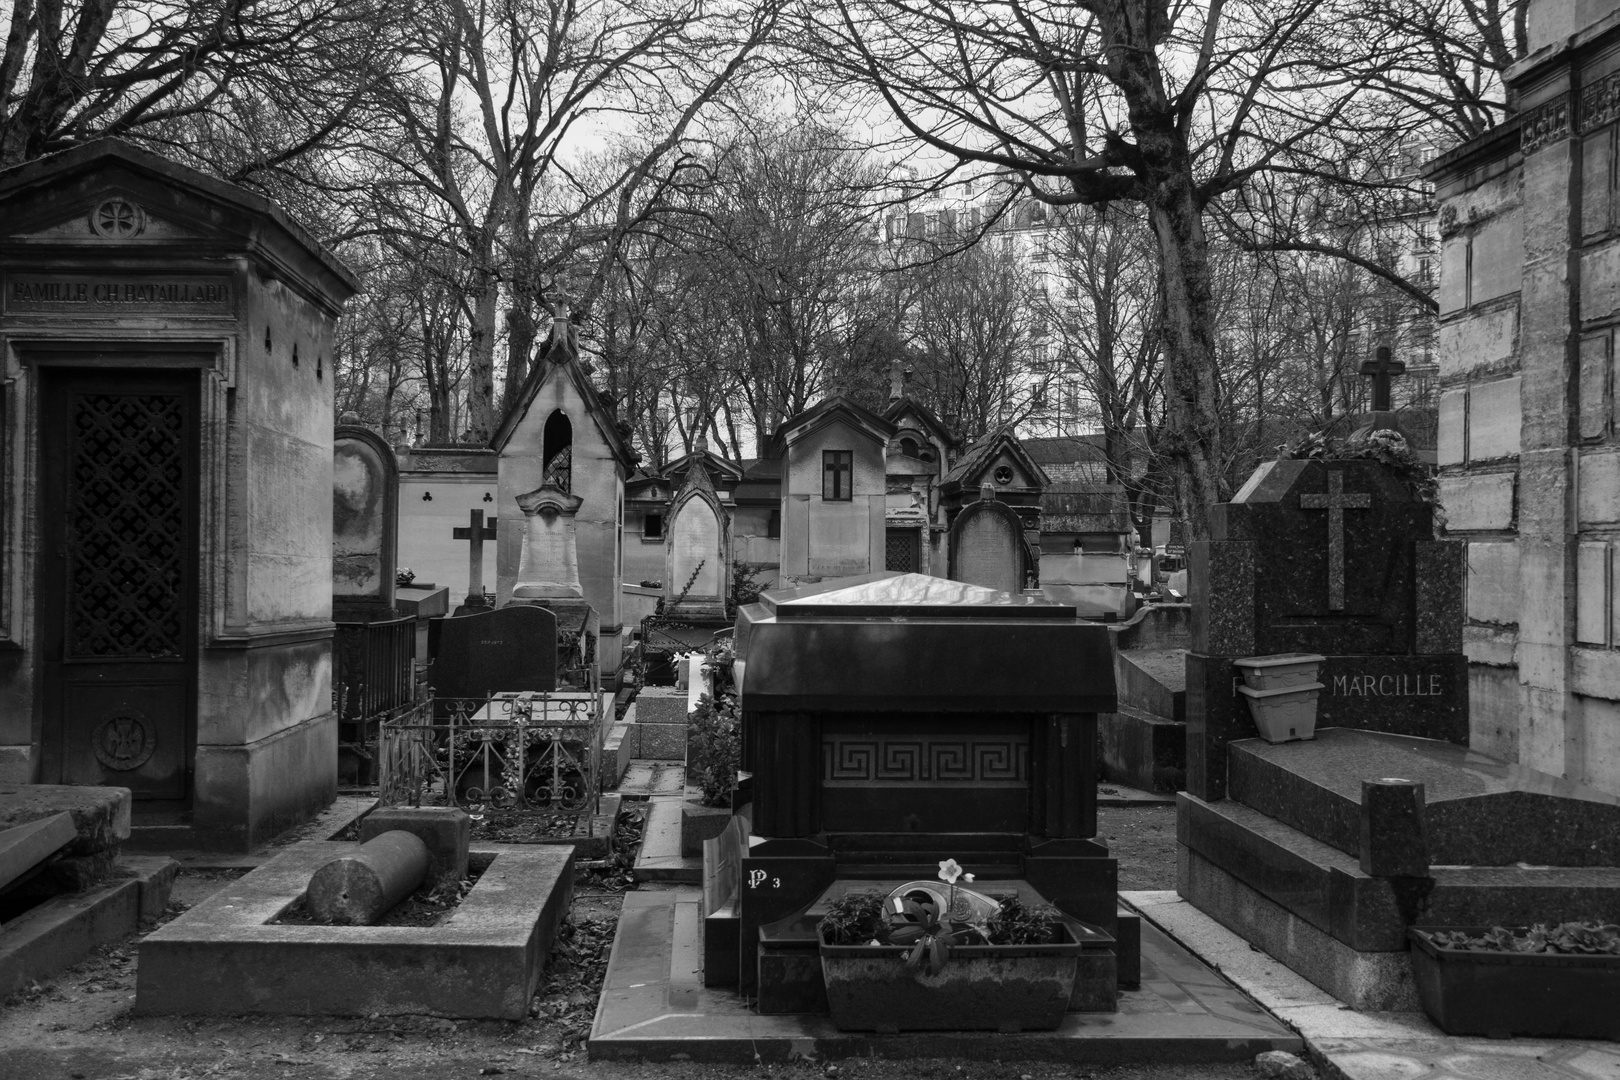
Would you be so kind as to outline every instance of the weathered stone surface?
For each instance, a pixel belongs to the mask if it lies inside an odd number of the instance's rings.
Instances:
[[[1283,1051],[1266,1051],[1256,1056],[1254,1063],[1259,1074],[1267,1080],[1316,1080],[1316,1070],[1308,1063],[1296,1055]]]
[[[1445,525],[1448,532],[1510,529],[1513,521],[1515,474],[1510,472],[1466,476],[1444,477],[1440,479],[1440,502],[1445,512]]]
[[[1515,347],[1517,324],[1517,308],[1509,307],[1448,321],[1439,329],[1438,360],[1440,377],[1445,380],[1492,368],[1511,358]]]
[[[1471,386],[1469,398],[1468,433],[1468,459],[1470,463],[1497,460],[1514,456],[1520,452],[1521,412],[1521,378],[1516,376]]]
[[[271,921],[303,892],[311,874],[353,845],[310,841],[291,848],[146,937],[141,943],[135,1009],[146,1014],[234,1015],[246,1013],[317,1015],[421,1015],[525,1019],[558,927],[571,902],[574,854],[571,848],[548,847],[497,854],[459,907],[440,925],[428,928],[271,925]]]
[[[1585,644],[1605,645],[1608,640],[1610,592],[1609,570],[1610,547],[1607,542],[1597,541],[1577,544],[1575,593],[1576,605],[1576,641]]]
[[[1599,439],[1607,432],[1612,408],[1608,391],[1612,330],[1606,329],[1597,334],[1582,337],[1579,348],[1579,417],[1578,432],[1582,439]]]
[[[1581,526],[1620,522],[1620,453],[1584,453],[1579,460],[1579,489],[1578,510]]]
[[[306,901],[311,914],[320,922],[338,925],[369,925],[419,886],[427,874],[430,862],[428,847],[419,836],[401,829],[383,833],[321,867],[311,878],[306,894]]]
[[[1437,463],[1441,466],[1461,464],[1466,458],[1466,427],[1467,393],[1466,389],[1444,391],[1440,396],[1438,408],[1438,428]]]
[[[1507,625],[1518,623],[1520,614],[1520,597],[1518,545],[1514,542],[1473,542],[1468,545],[1467,613],[1470,620]]]
[[[65,812],[72,816],[76,836],[64,853],[68,855],[87,855],[114,849],[130,835],[132,797],[128,788],[58,785],[0,784],[0,829],[6,829]]]
[[[1520,290],[1524,261],[1524,229],[1522,217],[1517,214],[1505,214],[1497,217],[1477,229],[1472,239],[1472,256],[1470,260],[1469,304],[1476,305]]]
[[[390,831],[403,831],[414,835],[424,843],[429,855],[429,874],[439,881],[457,882],[467,876],[471,821],[465,810],[452,807],[379,806],[361,819],[359,839],[363,845]]]

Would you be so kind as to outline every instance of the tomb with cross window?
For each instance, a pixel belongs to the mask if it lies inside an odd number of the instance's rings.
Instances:
[[[1284,653],[1313,653],[1325,656],[1317,726],[1351,727],[1467,743],[1468,687],[1460,638],[1463,567],[1461,545],[1435,539],[1434,507],[1376,460],[1309,460],[1264,462],[1231,501],[1211,508],[1211,539],[1189,545],[1193,648],[1187,659],[1188,789],[1203,798],[1225,795],[1225,743],[1256,734],[1243,698],[1235,691],[1233,658]]]

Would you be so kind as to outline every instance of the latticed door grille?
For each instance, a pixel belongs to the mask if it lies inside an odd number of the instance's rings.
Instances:
[[[915,534],[908,532],[890,532],[886,537],[886,553],[885,566],[886,570],[910,573],[916,572],[916,550]]]
[[[571,493],[571,477],[572,447],[568,446],[559,451],[545,463],[542,483],[553,485],[565,492]]]
[[[181,592],[187,548],[185,541],[186,441],[184,403],[179,395],[95,393],[72,396],[69,417],[69,488],[66,529],[68,658],[174,658],[182,655],[186,612]]]

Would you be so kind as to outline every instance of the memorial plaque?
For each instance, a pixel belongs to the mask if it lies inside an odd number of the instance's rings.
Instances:
[[[127,318],[149,313],[166,315],[230,315],[234,309],[232,281],[226,276],[193,274],[160,275],[80,273],[63,272],[46,275],[7,274],[4,284],[4,311],[9,314],[43,313],[88,315]]]

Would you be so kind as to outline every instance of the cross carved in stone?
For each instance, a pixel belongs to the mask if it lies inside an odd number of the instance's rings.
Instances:
[[[1369,493],[1344,493],[1344,478],[1342,472],[1332,471],[1328,475],[1328,494],[1300,494],[1301,509],[1326,509],[1328,513],[1328,608],[1337,612],[1345,607],[1345,566],[1344,509],[1369,509],[1373,502]]]
[[[453,539],[469,541],[469,583],[465,607],[478,608],[485,606],[483,583],[483,541],[497,539],[496,519],[491,518],[486,528],[484,521],[484,510],[474,509],[470,511],[469,527],[454,527]]]
[[[1381,346],[1376,349],[1375,360],[1363,362],[1359,370],[1362,375],[1371,377],[1373,385],[1372,411],[1391,411],[1391,377],[1405,374],[1406,368],[1404,362],[1391,360],[1391,350],[1387,347]]]

